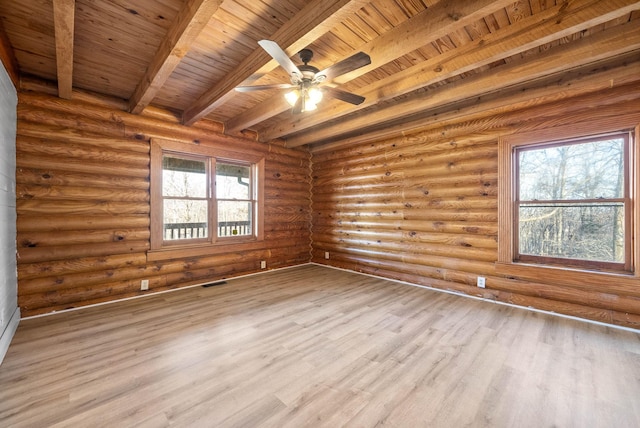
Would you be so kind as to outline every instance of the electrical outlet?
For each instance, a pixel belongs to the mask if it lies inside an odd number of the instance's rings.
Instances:
[[[146,280],[141,280],[140,289],[143,291],[145,291],[149,289],[149,280],[148,280],[144,279]]]
[[[481,288],[485,288],[486,282],[486,281],[485,277],[478,276],[477,279],[477,287]]]
[[[327,251],[325,251],[324,256],[325,259],[329,259],[330,257],[329,252]]]
[[[260,262],[260,267],[261,269],[265,269],[266,267],[266,260],[265,262],[264,260]]]

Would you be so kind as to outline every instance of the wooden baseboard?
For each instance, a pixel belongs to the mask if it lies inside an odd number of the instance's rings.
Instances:
[[[375,278],[382,279],[407,285],[455,295],[472,299],[485,301],[491,303],[503,305],[530,311],[579,321],[637,333],[639,333],[640,329],[602,322],[585,318],[539,309],[529,306],[522,306],[506,302],[484,298],[466,294],[460,292],[432,287],[395,279],[347,269],[320,263],[311,262],[311,264],[354,273]]]
[[[200,287],[212,281],[204,281],[200,283],[164,290],[151,292],[147,294],[138,295],[130,297],[116,299],[103,302],[80,306],[67,309],[29,316],[25,317],[21,319],[28,319],[44,317],[61,313],[80,310],[92,307],[107,305],[114,303],[153,296],[158,294],[169,293],[195,287]],[[236,276],[225,278],[216,279],[216,281],[231,281],[236,279],[265,274],[265,273],[288,269],[308,264],[311,263],[303,263],[299,264],[272,269]]]

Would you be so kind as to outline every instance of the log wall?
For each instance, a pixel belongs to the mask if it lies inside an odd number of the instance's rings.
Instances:
[[[574,123],[578,129],[596,117],[613,120],[628,112],[640,113],[640,86],[637,82],[614,88],[613,81],[610,89],[544,104],[532,103],[529,107],[486,117],[461,118],[454,123],[425,125],[421,132],[376,141],[370,136],[362,136],[369,142],[357,144],[336,142],[312,149],[313,203],[312,234],[314,262],[484,298],[610,323],[640,328],[640,276],[625,277],[624,281],[592,279],[590,283],[505,274],[498,267],[498,143],[499,137],[527,130],[549,128]],[[486,276],[487,289],[476,288],[477,276]],[[638,79],[637,66],[632,71]]]
[[[63,100],[41,91],[24,90],[19,94],[17,150],[17,219],[19,304],[25,316],[128,297],[261,271],[260,260],[266,260],[268,269],[308,262],[310,257],[310,196],[309,153],[303,150],[285,149],[281,143],[263,144],[249,138],[236,138],[223,135],[215,123],[201,122],[194,127],[181,126],[170,113],[152,109],[147,115],[139,116],[124,113],[116,100],[102,100],[86,94],[74,94],[74,101]],[[148,261],[146,253],[150,245],[150,212],[149,181],[150,141],[151,137],[202,144],[265,155],[265,241],[248,251],[217,252],[213,255],[163,261]],[[149,279],[150,291],[140,292],[141,279]]]

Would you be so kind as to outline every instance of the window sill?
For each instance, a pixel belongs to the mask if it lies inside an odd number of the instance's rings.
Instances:
[[[264,248],[264,241],[258,240],[247,242],[237,242],[209,244],[200,244],[185,246],[178,246],[168,247],[160,249],[147,251],[147,261],[160,261],[211,255],[240,251],[246,251]]]
[[[595,286],[601,289],[609,291],[618,291],[624,293],[637,292],[640,281],[640,277],[635,273],[591,271],[555,266],[518,263],[496,262],[496,273],[512,278],[528,280],[533,282],[564,285],[590,290]]]

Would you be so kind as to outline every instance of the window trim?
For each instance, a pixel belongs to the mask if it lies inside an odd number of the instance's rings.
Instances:
[[[265,161],[264,156],[252,153],[244,153],[196,143],[187,143],[157,138],[152,138],[150,152],[150,248],[147,253],[147,260],[163,260],[179,257],[189,257],[233,251],[244,251],[263,247],[264,233],[264,173]],[[253,165],[252,172],[255,186],[256,200],[253,215],[255,233],[251,236],[226,237],[215,240],[216,233],[211,233],[209,238],[205,241],[199,240],[186,240],[178,242],[164,243],[163,235],[162,200],[162,158],[165,153],[172,153],[186,157],[201,156],[214,158],[213,166],[215,167],[215,161]],[[217,216],[211,217],[217,213],[210,212],[210,219],[214,218],[217,225]],[[210,171],[210,177],[214,176],[216,171]],[[216,205],[215,195],[213,195],[213,205]]]
[[[615,278],[619,285],[625,287],[632,284],[637,285],[637,279],[640,275],[640,186],[636,185],[640,174],[639,168],[640,158],[640,113],[634,112],[627,115],[619,116],[612,120],[608,118],[594,118],[590,121],[561,126],[499,136],[498,145],[498,259],[496,263],[496,272],[508,276],[515,276],[535,281],[551,281],[570,284],[580,287],[602,286],[602,281]],[[587,136],[629,131],[634,130],[634,137],[630,143],[631,152],[629,167],[631,207],[632,213],[630,235],[628,239],[631,253],[629,271],[601,271],[572,266],[527,263],[514,260],[516,252],[514,245],[514,211],[516,170],[515,165],[514,148],[527,145],[539,145],[544,143],[581,138]]]

